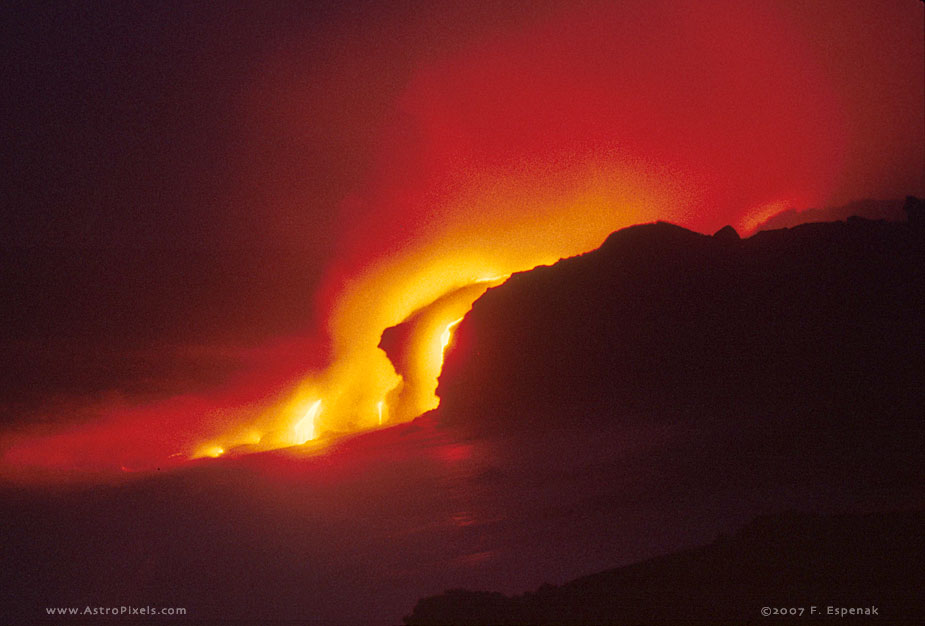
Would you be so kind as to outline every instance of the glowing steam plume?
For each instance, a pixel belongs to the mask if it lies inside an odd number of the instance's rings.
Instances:
[[[440,405],[436,392],[445,352],[451,349],[453,332],[482,293],[501,284],[514,272],[525,271],[597,248],[614,229],[657,218],[672,219],[680,215],[665,212],[665,207],[685,211],[690,191],[669,173],[645,164],[619,165],[588,161],[554,172],[541,167],[489,177],[473,174],[472,184],[434,201],[433,211],[442,217],[420,227],[398,250],[386,248],[376,256],[352,257],[348,251],[343,266],[334,267],[322,292],[332,350],[324,368],[306,373],[302,380],[257,403],[240,405],[177,404],[175,414],[202,416],[197,430],[171,434],[156,452],[147,452],[151,419],[162,417],[157,406],[128,424],[139,424],[138,433],[130,433],[142,454],[127,457],[118,415],[90,431],[25,439],[10,458],[22,467],[72,467],[74,458],[92,458],[102,469],[121,464],[136,471],[197,458],[227,456],[304,445],[309,453],[324,447],[332,436],[383,427],[410,420]]]
[[[545,170],[525,177],[505,175],[494,180],[482,179],[459,194],[442,200],[444,220],[430,224],[402,249],[331,275],[340,284],[331,288],[328,327],[332,342],[331,362],[325,369],[311,373],[292,390],[261,407],[224,415],[224,429],[208,438],[209,445],[221,445],[231,453],[249,452],[326,441],[326,435],[361,431],[410,420],[438,406],[437,383],[454,330],[483,292],[504,282],[513,272],[524,271],[596,248],[613,230],[659,215],[658,210],[685,196],[672,177],[629,167],[608,167],[598,163],[585,163],[554,175]],[[473,211],[470,207],[496,207],[493,211]],[[545,184],[538,183],[538,174],[545,176]]]

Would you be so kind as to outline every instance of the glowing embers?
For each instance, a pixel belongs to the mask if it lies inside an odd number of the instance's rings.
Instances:
[[[301,445],[315,438],[315,421],[320,412],[322,401],[319,399],[312,404],[301,419],[294,425],[294,445]]]
[[[204,457],[217,458],[221,456],[226,452],[225,448],[219,445],[206,445],[198,450],[191,458],[202,458]]]

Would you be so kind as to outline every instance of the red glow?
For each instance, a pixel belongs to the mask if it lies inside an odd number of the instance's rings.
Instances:
[[[709,233],[728,223],[746,232],[773,212],[793,207],[822,206],[856,189],[844,181],[862,168],[858,145],[876,133],[860,126],[876,106],[852,108],[865,80],[833,69],[834,60],[811,38],[830,18],[776,3],[670,1],[565,4],[560,9],[510,31],[487,30],[453,51],[421,57],[383,119],[361,106],[355,117],[375,138],[355,160],[371,154],[369,172],[339,202],[337,253],[315,298],[325,324],[315,340],[283,348],[289,359],[260,359],[229,386],[207,397],[182,396],[150,405],[96,406],[92,423],[5,434],[0,463],[4,476],[83,471],[94,473],[166,467],[205,448],[246,451],[276,426],[265,415],[284,405],[301,416],[322,392],[327,394],[317,428],[352,430],[375,426],[390,415],[385,398],[397,381],[376,347],[381,332],[452,289],[488,276],[522,270],[596,247],[613,229],[659,218]],[[287,71],[260,77],[261,92],[248,105],[260,131],[306,130],[318,121],[301,107],[303,85],[289,85]],[[261,210],[310,206],[314,197],[256,197]],[[291,394],[296,374],[318,374],[329,360],[351,363],[311,378]],[[466,447],[447,446],[437,453],[447,461],[467,459]],[[350,112],[322,111],[321,121],[348,126]],[[339,61],[332,68],[373,74],[358,61]],[[267,63],[277,69],[302,62],[281,55]],[[852,5],[851,25],[869,19],[868,11]],[[249,175],[256,179],[268,174],[252,162]],[[876,132],[900,133],[882,120]],[[351,97],[362,94],[362,86],[347,91]],[[880,192],[871,174],[870,189]]]

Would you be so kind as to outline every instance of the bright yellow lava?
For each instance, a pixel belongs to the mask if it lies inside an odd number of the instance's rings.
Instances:
[[[293,442],[297,445],[301,445],[316,437],[315,426],[315,420],[320,412],[322,401],[319,399],[312,404],[300,421],[295,424],[294,429],[294,438]]]
[[[441,348],[441,354],[445,354],[446,348],[448,347],[452,334],[452,332],[455,328],[465,317],[461,317],[447,325],[440,338]]]

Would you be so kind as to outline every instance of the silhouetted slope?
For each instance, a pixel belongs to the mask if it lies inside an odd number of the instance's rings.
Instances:
[[[854,216],[870,219],[881,219],[893,221],[902,221],[905,217],[903,207],[904,199],[880,200],[866,199],[838,207],[812,208],[800,211],[795,209],[784,210],[770,217],[759,225],[756,230],[767,230],[787,228],[810,222],[824,222],[847,219]]]
[[[545,585],[533,593],[510,597],[497,593],[456,590],[420,600],[405,623],[414,626],[496,624],[687,624],[811,622],[840,620],[827,608],[876,607],[879,617],[864,620],[894,624],[919,624],[925,616],[921,591],[925,586],[923,526],[925,514],[918,512],[847,516],[822,516],[791,513],[759,518],[730,537],[722,537],[709,545],[584,577],[557,587]],[[802,617],[761,616],[762,607],[805,608]]]
[[[743,241],[720,233],[711,238],[665,223],[636,226],[613,233],[597,251],[517,275],[480,298],[456,332],[439,383],[443,420],[481,430],[561,423],[556,407],[602,402],[622,412],[697,417],[727,413],[778,416],[792,409],[804,413],[812,407],[814,421],[894,425],[917,415],[923,399],[923,236],[907,223],[875,222],[854,218],[844,222],[804,225],[789,230],[765,231]],[[591,413],[572,419],[593,420]]]

